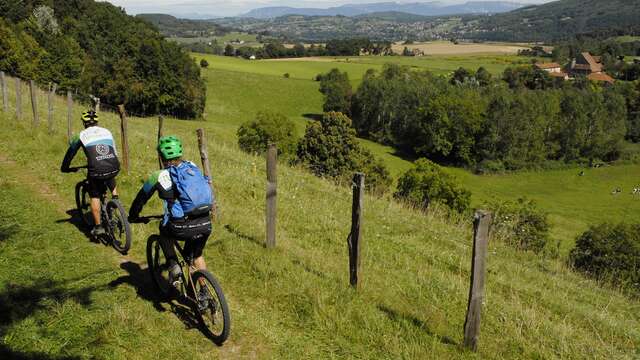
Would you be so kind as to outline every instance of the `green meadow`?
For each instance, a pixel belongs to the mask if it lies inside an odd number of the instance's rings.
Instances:
[[[157,223],[133,225],[134,242],[126,258],[103,245],[91,243],[77,226],[79,220],[74,215],[73,187],[83,174],[60,174],[58,169],[66,147],[66,100],[57,97],[54,108],[54,134],[47,134],[45,117],[37,128],[32,128],[28,100],[23,96],[23,120],[15,120],[13,105],[7,114],[0,112],[0,305],[0,358],[41,359],[132,359],[183,358],[194,359],[231,358],[284,359],[351,358],[374,359],[512,359],[632,359],[640,356],[640,304],[638,300],[603,286],[568,269],[563,262],[517,251],[495,238],[490,242],[486,291],[478,353],[471,353],[460,347],[468,294],[472,230],[470,218],[448,218],[437,206],[427,216],[386,198],[365,198],[361,287],[357,292],[349,287],[346,239],[350,226],[351,190],[313,176],[306,171],[280,164],[278,178],[278,226],[277,249],[268,251],[264,246],[265,159],[240,152],[232,135],[238,123],[249,118],[258,108],[274,108],[301,120],[306,111],[318,111],[320,100],[314,93],[315,82],[217,70],[205,70],[210,87],[207,121],[199,122],[166,119],[164,131],[184,138],[186,158],[198,161],[195,129],[202,126],[206,131],[220,214],[205,251],[209,267],[220,280],[230,305],[233,329],[228,343],[217,348],[194,327],[188,311],[174,303],[160,303],[151,286],[145,258],[146,239],[157,232]],[[132,169],[118,176],[122,202],[128,207],[146,176],[158,166],[155,149],[156,118],[130,118],[128,127]],[[100,124],[113,130],[120,147],[117,115],[103,110]],[[148,204],[144,214],[159,214],[162,205],[155,199]],[[73,115],[75,132],[80,128],[79,115],[84,106],[75,106]],[[40,97],[40,115],[46,114],[44,97]],[[298,89],[281,86],[285,84],[302,84]],[[11,88],[9,99],[14,105],[15,97]],[[503,186],[495,179],[494,190]],[[584,178],[596,181],[593,173]],[[83,164],[82,155],[74,163]]]
[[[264,110],[278,111],[295,120],[301,137],[310,114],[321,114],[322,96],[318,90],[318,83],[312,80],[318,73],[326,72],[335,67],[348,72],[352,81],[357,84],[368,68],[380,69],[385,62],[391,61],[413,66],[424,64],[424,68],[434,71],[437,66],[442,74],[452,71],[462,65],[473,69],[483,65],[498,75],[505,67],[523,58],[515,56],[488,56],[454,56],[412,58],[396,57],[364,57],[351,60],[326,58],[322,61],[252,61],[227,57],[205,56],[210,64],[209,69],[203,69],[203,74],[207,81],[208,99],[206,110],[207,121],[221,132],[229,143],[234,143],[235,132],[241,123],[251,119],[257,111]],[[593,169],[573,168],[560,170],[525,172],[512,174],[479,176],[462,169],[450,168],[471,192],[474,206],[478,206],[494,200],[516,200],[523,197],[535,200],[550,216],[553,240],[560,242],[561,255],[567,255],[573,245],[575,238],[590,225],[606,221],[634,221],[633,214],[640,212],[640,195],[635,196],[631,194],[633,187],[640,187],[640,165],[622,165]],[[383,159],[391,172],[396,178],[412,166],[410,161],[397,155],[394,149],[366,140],[361,140],[365,146]],[[619,186],[623,193],[614,196],[610,193]],[[287,80],[282,74],[289,72],[292,76]],[[584,170],[585,176],[577,176]],[[198,59],[203,55],[194,55]]]

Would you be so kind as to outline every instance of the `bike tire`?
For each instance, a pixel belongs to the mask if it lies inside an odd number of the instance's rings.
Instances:
[[[92,225],[89,220],[90,210],[90,205],[88,196],[87,185],[87,181],[81,181],[76,184],[75,191],[75,196],[76,206],[78,213],[81,218],[83,224],[88,228]]]
[[[168,265],[167,260],[161,245],[159,236],[150,236],[147,242],[147,262],[148,268],[154,287],[160,295],[161,299],[159,300],[168,300],[172,295],[174,290],[173,286],[169,283],[168,272]]]
[[[117,251],[124,255],[126,255],[131,246],[132,237],[130,225],[127,219],[127,214],[123,206],[116,198],[108,202],[106,207],[108,224],[112,245]]]
[[[192,279],[193,283],[196,288],[196,295],[200,292],[201,285],[199,280],[202,279],[207,283],[210,296],[215,302],[209,301],[209,305],[205,311],[200,311],[196,301],[195,311],[204,330],[207,335],[212,341],[218,345],[222,345],[228,338],[230,334],[231,324],[230,314],[226,300],[220,285],[214,276],[209,272],[205,270],[197,270],[192,275]],[[223,323],[221,327],[216,323],[215,318],[221,319]]]

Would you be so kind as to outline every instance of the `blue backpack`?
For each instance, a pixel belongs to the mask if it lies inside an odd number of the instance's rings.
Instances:
[[[169,170],[174,189],[177,193],[177,200],[171,208],[171,216],[174,218],[181,218],[185,216],[199,216],[208,214],[211,209],[213,201],[213,195],[209,183],[208,178],[203,175],[199,168],[192,163],[185,161],[179,165],[170,167]]]

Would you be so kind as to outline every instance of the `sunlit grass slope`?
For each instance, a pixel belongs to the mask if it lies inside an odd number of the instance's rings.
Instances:
[[[208,122],[166,120],[165,131],[184,138],[187,159],[197,160],[195,129],[203,126],[208,134],[210,158],[222,216],[205,251],[210,268],[218,277],[229,299],[233,320],[232,340],[220,350],[207,343],[197,330],[187,330],[171,308],[163,304],[165,312],[157,312],[140,288],[146,276],[127,278],[127,271],[118,268],[116,255],[110,249],[90,244],[73,226],[55,223],[59,215],[54,208],[72,209],[73,186],[82,175],[64,175],[57,172],[66,146],[64,100],[56,103],[56,134],[47,135],[44,124],[33,130],[27,116],[20,124],[5,114],[0,115],[0,154],[16,161],[15,168],[0,163],[3,183],[14,181],[11,186],[1,186],[0,296],[19,302],[11,293],[13,284],[35,284],[39,281],[61,281],[61,296],[36,301],[39,311],[1,318],[2,344],[9,351],[24,353],[46,352],[49,357],[144,358],[240,357],[273,358],[479,358],[604,358],[629,359],[640,356],[640,303],[567,270],[560,262],[514,251],[495,239],[490,245],[485,303],[479,354],[466,353],[460,347],[467,300],[471,249],[471,222],[444,218],[437,210],[426,216],[388,200],[367,197],[365,204],[362,288],[358,293],[348,288],[346,237],[350,224],[351,191],[282,164],[279,168],[278,248],[270,252],[264,248],[264,160],[240,152],[228,134],[229,125],[217,116]],[[122,200],[128,207],[145,175],[158,166],[154,149],[156,119],[129,119],[132,172],[118,176]],[[146,267],[144,253],[146,238],[157,231],[157,224],[134,225],[134,241],[129,260],[142,270]],[[93,291],[88,305],[74,296],[73,290],[101,286],[114,280],[119,286]],[[116,115],[102,112],[102,124],[117,133],[118,121]],[[161,205],[156,201],[149,203],[146,214],[158,213]],[[25,188],[41,189],[60,197],[55,200]],[[74,329],[90,331],[87,337],[74,336]]]

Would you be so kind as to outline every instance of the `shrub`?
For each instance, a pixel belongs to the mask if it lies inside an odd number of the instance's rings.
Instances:
[[[422,158],[416,161],[414,168],[408,171],[399,179],[396,193],[394,195],[396,198],[404,200],[426,210],[432,202],[438,202],[443,204],[451,209],[460,213],[466,212],[470,206],[470,192],[462,187],[454,176],[444,172],[440,166],[427,159]]]
[[[351,126],[351,120],[344,114],[335,112],[325,113],[320,121],[311,123],[307,126],[305,135],[298,144],[297,151],[298,161],[306,165],[315,175],[328,177],[340,180],[346,180],[351,178],[353,172],[364,172],[366,177],[367,190],[382,194],[387,190],[392,181],[389,173],[381,161],[377,159],[369,152],[360,147],[355,135],[355,131]]]
[[[577,239],[575,248],[570,252],[570,260],[575,268],[599,280],[605,280],[615,284],[629,286],[636,290],[640,290],[640,224],[603,224],[591,227]]]
[[[494,234],[503,239],[509,244],[519,249],[539,253],[544,250],[548,242],[550,227],[547,214],[538,208],[533,200],[519,199],[516,202],[510,201],[495,203],[489,206],[492,210],[494,214],[493,228]]]
[[[283,75],[285,79],[286,77],[287,79],[290,78],[290,74],[289,73],[286,73]]]
[[[209,65],[208,61],[205,59],[201,59],[200,62],[200,66],[203,68],[207,68]]]
[[[260,154],[265,152],[269,143],[273,142],[277,144],[279,153],[284,154],[292,154],[295,145],[294,124],[282,114],[270,112],[259,112],[254,120],[242,124],[237,131],[238,139],[238,143],[241,149],[247,152]]]

